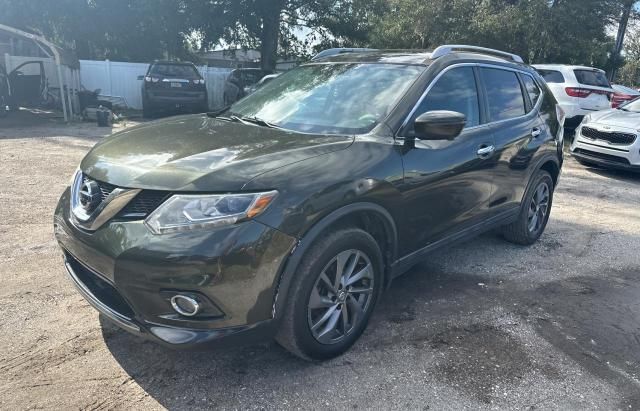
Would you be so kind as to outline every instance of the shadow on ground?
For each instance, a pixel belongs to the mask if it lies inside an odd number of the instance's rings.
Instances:
[[[530,286],[499,276],[458,272],[437,261],[421,264],[394,282],[377,308],[367,332],[347,355],[325,363],[308,363],[297,359],[274,343],[202,352],[182,352],[169,350],[151,342],[145,342],[116,329],[102,318],[104,339],[110,351],[124,369],[149,395],[168,408],[192,407],[201,396],[215,402],[224,397],[227,405],[234,404],[233,398],[248,390],[255,391],[255,396],[287,387],[297,379],[314,378],[332,370],[349,370],[358,375],[372,371],[370,359],[414,349],[431,351],[439,360],[429,373],[482,403],[491,404],[494,386],[518,386],[528,373],[536,373],[550,380],[562,378],[551,356],[545,361],[533,359],[531,352],[537,347],[525,347],[518,337],[486,319],[486,313],[506,308],[511,322],[530,324],[537,335],[590,372],[615,386],[622,395],[618,402],[620,407],[640,408],[640,305],[637,298],[640,294],[640,280],[637,267],[609,272],[606,276],[596,273]],[[511,247],[490,233],[462,246],[472,253],[478,248]],[[565,223],[567,230],[576,229]]]

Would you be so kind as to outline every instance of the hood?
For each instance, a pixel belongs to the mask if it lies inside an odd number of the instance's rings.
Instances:
[[[353,136],[334,136],[306,134],[218,120],[204,115],[194,115],[171,118],[141,125],[113,135],[96,145],[81,162],[81,170],[92,178],[122,187],[175,191],[236,191],[241,189],[247,182],[261,174],[302,160],[347,148],[353,141]]]
[[[640,129],[640,113],[628,112],[616,109],[612,109],[610,110],[604,110],[590,114],[591,119],[590,123],[596,123],[602,125],[614,126],[620,128],[627,128],[635,131]]]

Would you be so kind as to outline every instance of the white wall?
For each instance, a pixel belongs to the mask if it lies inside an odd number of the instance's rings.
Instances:
[[[105,61],[97,61],[81,60],[81,80],[83,87],[89,90],[101,89],[101,94],[116,97],[122,98],[130,108],[142,109],[142,98],[141,93],[142,81],[137,78],[146,74],[149,64]],[[223,107],[223,100],[224,84],[231,70],[203,66],[197,68],[206,81],[210,109]]]

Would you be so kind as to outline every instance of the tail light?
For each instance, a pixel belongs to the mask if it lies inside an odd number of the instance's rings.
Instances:
[[[592,89],[572,87],[566,87],[565,90],[567,95],[574,97],[581,98],[585,98],[593,94],[605,95],[610,101],[612,97],[612,93],[608,91],[604,90]]]
[[[566,87],[565,90],[567,94],[568,95],[572,97],[584,98],[588,97],[591,93],[591,91],[587,89],[570,87]]]

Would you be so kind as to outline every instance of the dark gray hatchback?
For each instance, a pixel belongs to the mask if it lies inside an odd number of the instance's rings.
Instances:
[[[84,158],[71,186],[63,193],[54,216],[55,234],[64,252],[66,268],[78,289],[102,314],[129,331],[174,347],[199,347],[214,341],[262,342],[274,338],[293,353],[306,359],[325,359],[344,353],[361,335],[378,300],[391,281],[436,248],[499,227],[507,240],[526,245],[536,241],[546,226],[562,162],[562,113],[541,77],[516,56],[498,51],[466,46],[442,46],[432,52],[333,51],[279,77],[227,109],[205,115],[183,116],[146,124],[115,134],[95,146]]]

